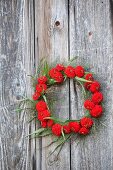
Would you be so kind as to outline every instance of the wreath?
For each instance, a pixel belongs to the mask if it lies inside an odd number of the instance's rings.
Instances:
[[[67,65],[61,64],[57,64],[53,67],[50,67],[46,61],[45,61],[42,68],[42,66],[38,69],[37,74],[33,77],[32,75],[34,89],[34,93],[31,100],[25,99],[29,101],[33,104],[32,110],[33,108],[34,112],[34,115],[32,119],[33,120],[34,119],[39,122],[40,122],[40,127],[34,132],[28,135],[28,136],[39,137],[51,135],[53,136],[53,135],[57,136],[57,142],[60,138],[60,143],[57,147],[61,146],[69,139],[74,135],[88,135],[91,131],[92,128],[95,124],[96,119],[100,117],[103,113],[102,100],[103,102],[103,95],[100,91],[101,86],[99,82],[94,79],[93,74],[86,69],[82,66],[80,65],[76,66],[72,66],[70,63]],[[54,113],[51,111],[47,97],[49,95],[49,91],[53,86],[63,84],[67,79],[69,80],[73,80],[80,84],[81,87],[84,95],[84,116],[80,118],[82,119],[76,120],[72,120],[68,119],[66,120],[62,120],[54,116]]]

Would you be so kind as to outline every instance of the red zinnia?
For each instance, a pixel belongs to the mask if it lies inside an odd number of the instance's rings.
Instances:
[[[64,71],[65,67],[61,64],[57,64],[56,67],[55,67],[57,71]]]
[[[98,81],[94,81],[91,85],[89,90],[93,93],[97,92],[98,90],[99,92],[100,87],[100,83]]]
[[[46,76],[42,76],[38,78],[38,83],[41,84],[45,84],[47,81],[48,80]]]
[[[68,124],[66,125],[65,126],[64,124],[63,129],[66,134],[69,134],[71,132],[70,125]]]
[[[85,84],[84,82],[84,86],[88,91],[90,89],[91,83],[87,82]]]
[[[103,94],[101,92],[97,92],[92,95],[92,100],[95,104],[99,104],[103,99]]]
[[[32,97],[34,101],[35,100],[38,100],[41,95],[40,93],[36,92],[35,92]]]
[[[43,121],[45,119],[43,118],[50,117],[51,114],[50,113],[48,110],[46,110],[38,112],[38,120]]]
[[[47,126],[47,122],[48,121],[44,120],[41,122],[41,126],[44,128],[48,127]]]
[[[86,127],[81,127],[80,131],[79,129],[79,134],[86,135],[90,132],[89,129],[85,128]]]
[[[85,75],[85,79],[88,80],[93,81],[93,79],[94,81],[93,74],[89,73]]]
[[[49,72],[50,77],[54,79],[58,82],[60,83],[63,82],[64,78],[62,74],[62,73],[57,71],[56,68],[52,68]]]
[[[59,124],[54,124],[52,127],[52,133],[57,136],[61,136],[62,130],[62,126]]]
[[[55,73],[59,73],[58,72],[56,68],[52,68],[49,72],[50,77],[53,78],[55,78],[53,77],[57,74]]]
[[[47,85],[45,84],[37,84],[36,86],[36,90],[38,93],[42,93],[43,92],[47,89]]]
[[[84,68],[82,66],[78,66],[75,68],[75,72],[76,76],[81,77],[85,76],[84,75]]]
[[[47,126],[49,127],[53,127],[52,126],[54,123],[55,122],[51,119],[50,118],[47,122]]]
[[[71,131],[75,132],[76,134],[80,129],[80,124],[77,122],[70,122],[69,124]]]
[[[88,128],[90,128],[93,124],[93,120],[92,119],[87,117],[83,117],[80,121],[81,126]]]
[[[89,110],[92,110],[93,109],[95,105],[92,101],[87,99],[86,101],[85,99],[84,106],[85,108]]]
[[[53,79],[57,80],[55,81],[59,83],[63,82],[64,78],[62,74],[63,73],[57,72]]]
[[[64,71],[67,76],[67,77],[72,78],[76,77],[75,76],[75,71],[74,67],[70,66],[68,66],[64,69],[66,70]]]
[[[45,102],[42,100],[40,100],[36,105],[36,110],[39,112],[47,109],[47,105],[46,102]]]
[[[97,118],[101,116],[103,111],[103,109],[101,105],[95,105],[95,106],[90,112],[91,116]]]

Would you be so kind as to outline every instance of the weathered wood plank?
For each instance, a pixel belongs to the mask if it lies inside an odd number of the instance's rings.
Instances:
[[[103,122],[107,116],[107,120],[104,122],[107,126],[106,128],[100,127],[98,132],[86,138],[85,139],[84,144],[81,140],[76,148],[76,142],[72,144],[71,151],[71,169],[73,170],[77,169],[86,170],[94,170],[98,169],[105,170],[107,169],[112,170],[113,168],[113,156],[112,158],[113,147],[112,143],[113,139],[112,131],[113,127],[112,108],[113,94],[112,96],[113,90],[113,76],[112,72],[113,62],[113,37],[111,24],[110,11],[110,5],[108,0],[101,1],[99,0],[88,0],[86,1],[70,0],[69,16],[70,20],[70,56],[75,56],[75,55],[79,56],[77,60],[77,64],[81,64],[87,65],[87,64],[91,67],[91,71],[94,71],[96,75],[95,77],[102,83],[102,89],[104,93],[105,99],[105,109],[106,107],[105,114],[106,116],[102,118]],[[83,114],[82,109],[83,111],[82,102],[78,103],[81,99],[81,93],[77,85],[73,89],[73,84],[71,84],[71,104],[72,102],[71,108],[72,118],[78,117]]]
[[[50,63],[56,60],[59,62],[62,61],[67,61],[68,59],[68,1],[66,0],[61,0],[63,1],[57,0],[50,0],[44,1],[38,0],[40,1],[35,1],[35,48],[36,54],[35,52],[37,63],[38,65],[38,61],[42,58],[45,57],[49,62]],[[47,144],[51,142],[54,138],[52,138],[52,140],[49,136],[48,138],[42,139],[42,162],[41,162],[43,170],[47,169],[51,170],[60,169],[70,169],[70,151],[69,144],[66,144],[60,155],[56,158],[56,153],[50,157],[48,157],[50,153],[53,149],[55,147],[44,148]],[[65,101],[61,103],[58,101],[56,102],[54,111],[57,117],[61,117],[65,119],[69,117],[69,87],[68,83],[62,87],[56,87],[54,96],[57,94],[59,98],[63,98]]]
[[[0,121],[0,170],[15,170],[20,169],[25,170],[34,169],[33,159],[33,155],[35,155],[35,140],[29,142],[25,137],[29,132],[35,130],[35,123],[30,128],[27,122],[28,118],[25,112],[17,113],[13,110],[15,110],[17,106],[18,100],[22,99],[22,96],[26,95],[31,96],[30,79],[26,76],[33,73],[34,59],[34,24],[33,7],[33,3],[30,1],[22,0],[18,1],[14,0],[1,0],[0,3],[0,62],[0,76],[1,74],[0,88],[1,104],[0,108],[1,112]],[[38,154],[37,157],[38,159]]]

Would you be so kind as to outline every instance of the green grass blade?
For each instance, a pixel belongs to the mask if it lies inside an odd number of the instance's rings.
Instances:
[[[87,80],[83,78],[80,78],[76,76],[75,79],[76,80],[78,80],[82,82],[90,82],[91,84],[92,81]]]

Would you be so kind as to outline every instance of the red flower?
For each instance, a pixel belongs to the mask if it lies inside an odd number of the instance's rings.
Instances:
[[[47,81],[48,80],[46,76],[42,76],[38,78],[38,83],[41,84],[45,84]]]
[[[50,127],[52,127],[54,123],[55,122],[51,119],[50,118],[47,122],[47,126]]]
[[[46,102],[45,102],[42,100],[40,100],[36,105],[36,110],[39,112],[47,109],[47,105]]]
[[[101,105],[95,105],[95,106],[90,112],[91,116],[97,118],[101,116],[103,111],[103,109]]]
[[[59,124],[54,124],[52,127],[52,133],[57,136],[61,136],[62,130],[62,126]]]
[[[69,134],[71,132],[70,125],[68,124],[66,125],[65,126],[64,124],[63,129],[66,134]]]
[[[70,66],[68,66],[64,69],[66,70],[64,71],[67,76],[67,77],[72,78],[76,77],[75,76],[75,71],[74,67]]]
[[[81,126],[88,128],[90,128],[93,124],[93,120],[92,119],[87,117],[83,117],[80,121]]]
[[[48,127],[47,126],[47,122],[48,121],[44,120],[41,122],[41,126],[44,128]]]
[[[90,89],[91,83],[87,82],[85,84],[84,82],[84,86],[88,91]]]
[[[38,100],[41,95],[40,93],[36,92],[35,92],[32,97],[34,101],[35,100]]]
[[[85,75],[85,79],[88,80],[93,81],[93,79],[94,81],[93,74],[89,73]]]
[[[89,110],[92,110],[94,108],[95,104],[90,100],[85,100],[84,105],[85,108]]]
[[[98,81],[94,81],[91,85],[89,90],[93,93],[97,92],[98,90],[99,92],[100,87],[100,83]]]
[[[45,110],[38,112],[38,120],[43,121],[44,121],[45,118],[50,117],[51,114],[50,113],[48,110]]]
[[[57,64],[56,67],[55,67],[57,71],[64,71],[65,67],[61,64]]]
[[[57,71],[56,68],[52,68],[49,72],[50,77],[56,80],[56,82],[60,82],[59,83],[63,82],[64,78],[62,74],[62,73]]]
[[[69,124],[71,131],[75,132],[76,134],[80,129],[80,124],[77,122],[70,122]]]
[[[75,68],[75,72],[76,76],[81,77],[85,76],[84,75],[84,68],[82,66],[78,66]]]
[[[55,78],[53,77],[57,74],[55,73],[59,73],[58,72],[56,68],[52,68],[49,72],[50,77],[53,78]]]
[[[97,92],[92,95],[92,100],[95,104],[99,104],[103,99],[103,94],[101,92]]]
[[[36,86],[36,90],[38,93],[42,93],[43,92],[47,89],[47,85],[45,84],[37,84]]]
[[[86,127],[81,127],[80,131],[79,129],[79,134],[86,135],[90,132],[89,129],[85,128]]]
[[[56,82],[60,83],[63,82],[64,78],[62,74],[59,72],[54,76],[54,80],[55,78]]]

